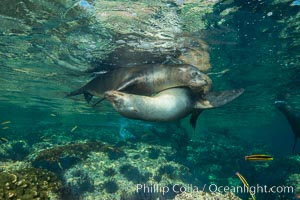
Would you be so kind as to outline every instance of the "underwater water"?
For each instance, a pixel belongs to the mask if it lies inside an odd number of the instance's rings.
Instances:
[[[300,193],[300,143],[292,151],[295,135],[300,137],[300,4],[298,0],[188,0],[184,1],[162,0],[147,1],[111,0],[2,0],[0,10],[0,185],[0,199],[140,199],[204,199],[205,194],[212,199],[214,195],[221,199],[296,199]],[[213,80],[213,90],[219,91],[244,87],[245,93],[230,103],[218,108],[206,110],[200,115],[195,131],[189,123],[189,117],[173,122],[151,122],[129,119],[121,116],[107,100],[94,107],[87,103],[82,95],[65,98],[68,93],[81,87],[94,78],[96,73],[120,68],[153,64],[167,64],[176,62],[192,64],[205,72]],[[275,105],[275,101],[283,101],[292,108],[292,112],[296,117],[293,128],[285,116]],[[244,160],[246,155],[264,154],[273,156],[273,160],[255,161]],[[248,192],[236,173],[242,174],[254,191],[255,197]],[[182,193],[184,189],[189,193],[199,192],[192,197]],[[234,194],[225,193],[224,187],[229,187]],[[258,191],[258,186],[268,187],[265,191]],[[234,191],[238,186],[243,187],[244,191]]]

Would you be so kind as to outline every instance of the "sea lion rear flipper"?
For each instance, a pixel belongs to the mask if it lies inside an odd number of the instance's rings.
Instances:
[[[202,109],[206,109],[218,107],[222,106],[232,101],[241,95],[244,91],[244,89],[232,89],[234,90],[230,90],[215,92],[209,92],[202,98],[196,101],[195,108]]]
[[[83,95],[84,93],[84,97],[88,104],[89,102],[90,104],[91,99],[92,101],[93,95],[89,94],[91,93],[84,92]]]
[[[198,109],[193,111],[191,116],[190,119],[190,123],[194,130],[195,130],[196,126],[196,123],[199,116],[203,111],[203,110]]]
[[[297,142],[298,138],[295,134],[293,149],[292,150],[293,154],[294,153]]]
[[[73,91],[69,93],[65,96],[65,98],[78,95],[82,94],[84,91],[84,89],[83,88],[79,88],[79,89]]]
[[[92,106],[94,107],[98,104],[102,102],[105,98],[104,97],[100,99],[95,102]]]

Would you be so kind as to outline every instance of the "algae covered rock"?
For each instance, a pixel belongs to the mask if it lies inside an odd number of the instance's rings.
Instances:
[[[57,172],[67,169],[88,157],[89,153],[94,152],[103,152],[108,155],[109,159],[116,159],[125,155],[122,149],[100,142],[85,142],[83,143],[69,144],[55,147],[43,150],[37,154],[33,162],[34,166],[48,169],[52,171]]]
[[[114,153],[118,154],[123,155],[123,151],[119,148],[111,146],[101,142],[86,142],[84,143],[70,144],[56,147],[48,149],[42,151],[37,155],[36,160],[46,160],[50,162],[54,162],[59,160],[62,157],[66,155],[73,156],[77,156],[81,158],[86,158],[90,152],[94,151],[96,152],[98,151],[107,153],[112,156],[113,156]]]
[[[41,199],[39,200],[57,199],[62,185],[61,183],[54,174],[46,170],[33,168],[26,168],[21,170],[10,172],[0,172],[0,199],[6,200],[9,199],[17,199],[28,200]]]
[[[187,167],[181,164],[167,159],[168,156],[176,152],[171,148],[157,145],[149,145],[141,143],[137,143],[133,147],[129,146],[123,147],[124,150],[127,156],[112,160],[104,152],[92,152],[88,158],[66,170],[63,175],[64,181],[65,183],[73,188],[76,188],[76,194],[73,190],[71,194],[79,196],[84,199],[122,199],[126,200],[133,199],[156,199],[159,197],[162,199],[172,199],[175,195],[173,191],[168,192],[164,198],[162,194],[153,194],[145,192],[142,189],[137,192],[137,185],[142,185],[144,184],[152,188],[154,183],[171,188],[174,183],[181,185],[187,184],[191,177],[191,173]],[[147,157],[153,148],[160,150],[159,155],[151,158]],[[89,183],[93,183],[93,188],[91,188]]]
[[[242,200],[238,197],[234,195],[236,194],[230,193],[223,194],[219,193],[209,193],[201,191],[197,191],[199,192],[195,192],[187,193],[185,192],[181,194],[177,195],[176,194],[175,200],[208,200],[206,199],[215,200]]]
[[[13,141],[9,141],[5,143],[1,144],[0,149],[0,159],[3,160],[10,160],[8,159],[15,160],[21,160],[25,158],[29,153],[29,146],[26,141],[20,140],[17,140]]]

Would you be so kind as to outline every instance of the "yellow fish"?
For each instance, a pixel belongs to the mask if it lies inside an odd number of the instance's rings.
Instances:
[[[256,198],[254,194],[254,193],[249,190],[250,188],[249,184],[248,183],[244,177],[238,172],[236,172],[236,174],[244,185],[250,192],[250,194],[252,198],[252,200],[256,200]]]
[[[2,125],[9,124],[12,122],[10,121],[5,121],[1,123]]]
[[[264,154],[252,154],[254,155],[245,156],[245,160],[252,161],[270,161],[274,159],[272,156]]]

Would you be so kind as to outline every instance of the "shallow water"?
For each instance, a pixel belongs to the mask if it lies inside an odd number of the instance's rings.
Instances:
[[[296,191],[292,193],[257,194],[257,199],[293,199],[300,190],[299,152],[300,145],[296,146],[295,155],[291,151],[294,140],[293,132],[286,119],[274,105],[274,101],[282,94],[289,94],[288,102],[294,108],[295,112],[299,112],[300,82],[300,33],[299,26],[300,8],[295,1],[282,0],[270,1],[215,0],[211,1],[184,1],[183,5],[177,1],[78,1],[68,0],[12,1],[4,0],[0,10],[0,112],[0,159],[3,171],[11,173],[30,167],[41,168],[54,172],[63,186],[52,199],[94,199],[120,199],[123,193],[123,199],[154,199],[155,194],[135,194],[134,188],[129,191],[123,188],[127,181],[132,188],[137,183],[169,185],[176,184],[193,184],[197,185],[212,184],[233,186],[242,185],[235,174],[238,170],[245,176],[250,185],[265,184],[269,186],[292,185]],[[195,132],[190,126],[188,117],[177,122],[163,123],[153,123],[127,119],[119,115],[107,101],[94,108],[85,102],[83,96],[65,98],[66,94],[80,87],[93,78],[92,72],[112,69],[116,67],[150,63],[162,63],[169,58],[179,58],[178,54],[191,47],[195,48],[191,42],[180,42],[184,37],[203,42],[205,47],[196,47],[209,54],[211,67],[206,73],[212,78],[215,91],[236,88],[245,88],[244,94],[233,102],[223,107],[206,111],[201,114]],[[91,151],[86,148],[80,149],[87,157],[64,155],[69,161],[60,158],[56,160],[62,167],[54,166],[46,160],[37,160],[36,156],[45,149],[76,144],[89,141],[97,141],[104,142],[112,148],[121,148],[126,154],[113,159],[105,154],[106,149]],[[270,154],[274,156],[274,161],[253,163],[244,161],[244,156],[256,153]],[[106,167],[116,170],[116,175],[103,176]],[[136,171],[135,166],[141,173],[137,180],[128,175]],[[249,194],[235,193],[242,199],[250,198]],[[124,162],[132,167],[124,171],[120,170]],[[173,199],[176,194],[170,194],[161,198]],[[25,164],[16,165],[15,160]],[[0,195],[0,199],[7,198]]]

